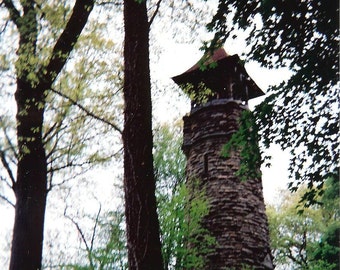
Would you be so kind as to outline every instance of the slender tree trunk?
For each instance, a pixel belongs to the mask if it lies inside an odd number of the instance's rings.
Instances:
[[[163,269],[160,240],[159,235],[159,222],[156,208],[155,185],[152,150],[153,146],[152,130],[150,77],[149,60],[149,25],[147,16],[146,1],[124,0],[124,7],[125,37],[124,54],[125,74],[124,85],[125,111],[125,122],[123,135],[124,147],[124,178],[125,200],[125,209],[127,228],[128,253],[129,269]]]

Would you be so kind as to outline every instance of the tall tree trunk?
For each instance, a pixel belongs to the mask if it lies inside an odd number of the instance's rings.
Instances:
[[[44,146],[42,139],[42,132],[44,108],[44,91],[36,87],[38,84],[38,76],[32,78],[31,74],[34,74],[35,66],[26,60],[36,58],[36,48],[38,32],[38,26],[34,1],[27,1],[23,3],[23,13],[21,20],[17,19],[17,24],[20,35],[18,53],[18,59],[16,68],[17,78],[17,89],[15,94],[15,98],[17,103],[17,131],[18,153],[17,176],[16,182],[13,188],[16,197],[15,216],[10,265],[10,270],[31,270],[41,269],[43,237],[44,217],[45,213],[47,189],[47,164]]]
[[[17,180],[14,189],[16,197],[15,218],[11,253],[10,270],[32,270],[41,269],[43,238],[43,232],[45,211],[47,190],[47,164],[44,146],[42,139],[42,131],[44,107],[44,92],[37,89],[32,89],[31,86],[18,80],[18,88],[16,93],[17,109],[17,136],[19,152],[19,156],[17,174]]]
[[[47,186],[47,161],[43,139],[43,123],[45,100],[45,91],[48,91],[65,64],[69,55],[77,41],[80,34],[86,23],[94,5],[94,0],[77,0],[64,30],[57,41],[53,49],[50,60],[46,66],[37,64],[40,59],[36,50],[38,33],[36,2],[32,0],[20,1],[23,12],[19,12],[11,0],[2,1],[9,12],[10,18],[17,27],[19,34],[18,60],[16,64],[17,88],[15,95],[17,106],[17,130],[18,152],[17,177],[13,187],[16,198],[15,217],[11,253],[10,270],[41,270],[45,210],[46,206]]]
[[[124,7],[125,37],[124,54],[125,74],[124,85],[125,111],[125,120],[123,136],[124,146],[124,179],[125,201],[125,209],[127,228],[128,253],[129,269],[163,269],[160,240],[159,235],[159,222],[156,208],[155,187],[155,181],[153,169],[153,161],[152,150],[153,146],[152,129],[151,94],[149,60],[149,25],[147,16],[146,1],[128,0],[124,0]]]

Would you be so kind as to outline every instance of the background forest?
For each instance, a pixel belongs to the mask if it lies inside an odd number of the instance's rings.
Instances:
[[[229,146],[239,148],[246,163],[251,167],[260,163],[268,183],[272,181],[284,189],[279,196],[268,200],[267,207],[274,259],[278,269],[339,269],[339,186],[338,163],[339,156],[338,131],[339,102],[338,97],[338,4],[319,1],[224,1],[176,0],[135,1],[3,0],[0,4],[0,99],[0,151],[1,157],[0,178],[1,236],[0,247],[0,268],[23,269],[13,262],[22,249],[15,244],[26,238],[16,221],[26,219],[42,232],[29,232],[37,239],[35,265],[42,269],[126,269],[131,265],[126,237],[126,219],[124,213],[124,193],[127,185],[124,161],[127,140],[126,111],[132,96],[127,94],[127,70],[136,68],[136,73],[149,73],[150,84],[142,82],[151,91],[152,111],[152,128],[153,139],[151,143],[153,175],[155,179],[158,217],[163,269],[201,268],[203,264],[201,254],[209,251],[209,246],[215,241],[200,226],[200,220],[207,212],[209,206],[203,192],[191,200],[184,182],[185,159],[180,149],[182,129],[181,117],[189,111],[190,100],[169,79],[189,68],[204,53],[199,48],[210,50],[222,43],[229,54],[238,53],[245,62],[251,76],[267,94],[266,99],[257,101],[252,115],[242,120],[244,124]],[[141,64],[139,72],[126,52],[139,42],[134,31],[144,33],[145,45],[149,50],[150,72]],[[255,159],[251,147],[242,147],[255,142],[247,140],[252,132],[257,132],[262,156]],[[200,252],[185,248],[196,232],[205,235]],[[141,22],[137,24],[133,8],[140,13]],[[282,174],[284,162],[280,159],[287,159],[287,174]],[[255,129],[248,129],[247,121],[253,121]],[[191,216],[191,224],[184,222],[183,216]],[[137,134],[140,130],[132,125],[131,130]],[[277,161],[280,167],[269,167]],[[133,29],[135,24],[146,28]],[[43,243],[43,254],[38,255]],[[31,203],[31,197],[40,199]],[[246,176],[253,171],[241,172]],[[129,18],[133,22],[130,30]]]

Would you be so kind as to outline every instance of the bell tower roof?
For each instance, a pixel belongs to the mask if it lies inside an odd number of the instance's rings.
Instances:
[[[212,55],[206,54],[193,66],[183,73],[172,78],[176,84],[177,84],[184,90],[189,85],[191,85],[191,91],[198,92],[202,84],[207,88],[211,90],[212,94],[207,100],[220,99],[230,99],[239,100],[246,102],[251,99],[265,94],[250,77],[244,67],[238,55],[228,55],[223,48],[218,48]]]

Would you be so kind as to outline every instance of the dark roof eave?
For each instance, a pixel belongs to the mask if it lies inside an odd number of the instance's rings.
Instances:
[[[238,55],[231,55],[233,56],[228,56],[218,60],[216,68],[209,68],[205,70],[200,69],[199,66],[195,68],[195,65],[191,68],[185,72],[179,75],[172,77],[173,81],[180,86],[184,86],[189,83],[195,86],[202,82],[210,81],[208,78],[214,77],[214,73],[221,74],[227,70],[231,66],[237,65],[246,76],[248,79],[246,83],[250,89],[249,96],[250,99],[265,95],[265,94],[251,78],[247,72],[242,64],[240,64],[240,59]]]

